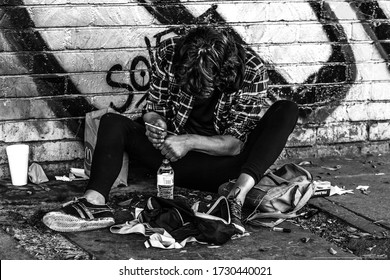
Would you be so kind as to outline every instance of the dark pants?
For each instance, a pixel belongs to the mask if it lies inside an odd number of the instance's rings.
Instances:
[[[175,185],[180,187],[193,188],[206,191],[216,192],[221,184],[231,179],[236,179],[241,172],[251,175],[257,182],[268,168],[273,164],[285,146],[288,137],[294,128],[298,117],[298,109],[296,104],[290,101],[284,100],[275,102],[267,111],[256,127],[250,134],[242,152],[236,156],[214,156],[198,152],[190,152],[181,159],[171,164],[175,173]],[[145,128],[141,120],[134,121],[118,114],[108,113],[101,118],[91,170],[90,180],[87,189],[98,191],[107,199],[111,188],[121,169],[123,153],[127,151],[130,160],[135,159],[156,173],[163,160],[160,150],[155,149],[145,135]]]

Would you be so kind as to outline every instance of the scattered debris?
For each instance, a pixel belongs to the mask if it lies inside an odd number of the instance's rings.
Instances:
[[[350,226],[346,228],[347,231],[352,233],[357,231],[357,229],[353,227],[350,227]]]
[[[89,179],[89,177],[85,174],[85,170],[84,169],[76,168],[70,168],[70,174],[72,174],[76,177],[85,179]]]
[[[69,177],[65,176],[55,176],[55,179],[59,181],[70,182],[71,180]]]
[[[302,217],[305,219],[309,219],[311,218],[319,212],[319,210],[317,209],[311,209],[308,211],[303,213]]]
[[[331,247],[328,249],[328,252],[333,255],[337,254],[337,251]]]
[[[367,248],[367,250],[371,252],[376,246],[375,244],[374,246],[370,247]]]
[[[356,189],[362,191],[360,192],[366,195],[368,195],[369,191],[368,190],[369,186],[363,185],[358,185],[360,186],[356,187]]]
[[[321,166],[321,168],[332,171],[336,171],[340,169],[341,169],[342,166],[341,165],[337,165],[333,167],[327,166]]]
[[[305,237],[300,239],[303,243],[307,243],[312,239],[310,237]]]
[[[303,161],[297,164],[300,166],[309,166],[313,165],[312,161]]]
[[[349,234],[348,237],[351,238],[356,239],[360,239],[361,237],[361,236],[353,234]]]
[[[332,196],[338,194],[336,195],[350,194],[354,194],[353,190],[349,190],[345,189],[345,186],[341,187],[331,185],[331,182],[327,181],[313,181],[314,187],[315,185],[315,190],[314,197],[321,196]]]

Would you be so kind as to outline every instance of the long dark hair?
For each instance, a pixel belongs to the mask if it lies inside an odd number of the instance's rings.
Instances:
[[[199,98],[206,98],[212,95],[215,90],[230,93],[238,90],[243,78],[245,66],[245,53],[244,49],[227,30],[223,29],[219,30],[209,27],[198,27],[191,30],[178,41],[173,62],[173,68],[176,79],[181,87],[186,93],[191,94]]]

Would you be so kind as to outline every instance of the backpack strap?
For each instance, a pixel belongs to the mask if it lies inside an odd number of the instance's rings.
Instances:
[[[296,213],[309,201],[312,196],[314,192],[314,183],[310,182],[308,189],[297,204],[294,209],[287,213],[281,213],[280,211],[276,212],[266,213],[268,212],[261,212],[257,210],[258,206],[256,208],[245,220],[244,222],[249,224],[256,225],[260,226],[273,227],[281,223],[287,219],[294,218],[298,216]],[[263,219],[268,219],[274,218],[279,220],[269,222],[261,221],[259,220]],[[258,205],[260,205],[263,200],[267,195],[263,197],[263,198]]]

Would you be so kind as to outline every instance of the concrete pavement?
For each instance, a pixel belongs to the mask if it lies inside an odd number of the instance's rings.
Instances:
[[[50,259],[76,258],[109,259],[276,259],[351,259],[361,258],[348,250],[341,248],[319,236],[308,229],[300,227],[293,221],[286,221],[282,226],[292,229],[292,233],[273,232],[266,228],[247,227],[251,235],[238,239],[232,240],[220,247],[195,244],[188,244],[183,249],[177,250],[145,249],[143,242],[145,238],[139,235],[115,235],[105,229],[88,232],[61,234],[50,231],[40,222],[40,218],[45,212],[57,207],[68,200],[83,193],[86,181],[65,182],[51,181],[40,186],[31,184],[17,188],[11,185],[9,180],[1,180],[0,185],[0,211],[1,215],[0,224],[3,229],[0,234],[1,259],[23,259],[36,258],[32,248],[41,248],[40,259],[45,259],[44,245],[30,244],[33,238],[27,238],[34,231],[40,236],[50,235],[50,239],[59,236],[65,240],[62,244],[70,244],[46,257]],[[355,193],[331,197],[310,199],[310,206],[341,220],[347,225],[387,241],[390,228],[390,155],[377,155],[357,158],[340,158],[289,160],[287,161],[298,163],[305,161],[305,168],[309,170],[317,180],[328,180],[334,185],[343,186],[347,189],[353,189]],[[116,220],[126,220],[129,216],[129,210],[149,196],[155,194],[154,178],[142,176],[132,180],[129,187],[116,188],[111,193],[112,205],[116,210]],[[202,200],[216,199],[216,194],[212,194],[177,188],[176,195]],[[81,252],[64,255],[63,251],[72,246],[79,248]],[[363,193],[355,188],[360,185],[369,185],[368,191]],[[23,229],[29,227],[29,232],[23,233]],[[28,241],[21,241],[23,235]],[[36,243],[43,242],[37,237]],[[307,244],[302,240],[310,240]],[[18,231],[17,237],[14,231]]]

